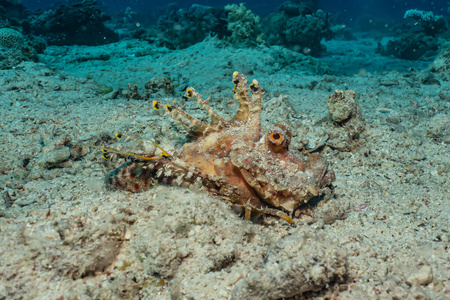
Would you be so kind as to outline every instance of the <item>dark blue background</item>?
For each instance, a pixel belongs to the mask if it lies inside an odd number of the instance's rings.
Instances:
[[[349,20],[357,18],[362,15],[367,15],[379,18],[388,19],[395,19],[402,18],[405,11],[413,8],[425,10],[430,10],[437,14],[445,15],[447,9],[450,5],[449,0],[382,0],[320,0],[321,6],[324,11],[333,13],[337,13]],[[177,2],[179,7],[188,7],[195,3],[203,5],[218,7],[222,7],[227,4],[244,2],[247,7],[251,9],[257,14],[263,16],[275,10],[284,0],[273,0],[269,1],[257,0],[240,1],[224,0],[205,0],[201,1],[187,0],[183,1],[163,0],[97,0],[104,6],[108,7],[108,12],[113,13],[122,10],[128,6],[136,10],[150,10],[156,14],[159,8],[166,6],[169,2]],[[23,0],[24,5],[31,9],[40,8],[47,8],[58,3],[79,2],[82,0]]]

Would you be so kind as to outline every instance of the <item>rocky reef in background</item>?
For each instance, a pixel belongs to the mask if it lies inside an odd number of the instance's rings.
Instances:
[[[0,0],[0,28],[5,27],[17,26],[21,27],[23,26],[27,26],[27,24],[24,24],[27,18],[29,13],[24,6],[20,0]]]
[[[85,0],[81,2],[68,5],[61,5],[56,8],[42,12],[38,11],[33,14],[30,19],[31,29],[31,33],[35,35],[41,36],[46,40],[49,45],[72,45],[76,44],[83,45],[100,45],[119,41],[118,34],[106,26],[104,22],[111,19],[108,15],[97,8],[97,0]]]
[[[232,4],[221,7],[212,7],[195,4],[187,8],[178,8],[176,4],[171,3],[158,12],[154,11],[135,11],[128,7],[123,11],[109,17],[95,0],[82,0],[68,4],[60,4],[45,11],[41,10],[30,12],[22,5],[21,0],[0,0],[0,28],[10,28],[22,34],[27,53],[15,52],[22,58],[11,60],[1,68],[8,68],[23,60],[37,60],[39,53],[43,53],[47,45],[99,45],[116,42],[121,39],[136,38],[171,50],[187,48],[212,36],[233,47],[261,47],[277,45],[306,55],[318,57],[326,54],[326,47],[322,44],[323,40],[338,39],[355,40],[354,30],[338,15],[332,15],[321,9],[318,0],[295,0],[285,2],[272,13],[264,17],[258,16],[243,4]],[[412,9],[405,13],[405,17],[399,22],[378,20],[362,16],[355,16],[356,21],[353,25],[363,34],[369,33],[379,41],[377,51],[383,55],[408,60],[432,60],[440,50],[445,48],[450,36],[449,29],[449,16],[435,15],[431,12]],[[2,49],[2,60],[11,58]]]
[[[412,9],[405,12],[404,18],[392,27],[391,32],[396,38],[388,41],[384,46],[380,42],[376,51],[385,56],[393,56],[397,58],[409,60],[429,60],[435,57],[440,47],[440,38],[447,36],[449,38],[449,33],[446,18],[440,15],[435,15],[431,12]]]
[[[184,9],[177,9],[174,6],[170,7],[168,13],[159,17],[157,24],[157,32],[158,38],[152,37],[156,42],[171,49],[182,49],[202,41],[208,36],[213,35],[230,44],[236,46],[255,46],[259,44],[265,44],[264,34],[261,26],[260,17],[255,15],[252,11],[248,9],[241,3],[240,5],[232,4],[219,9],[195,4],[188,8]],[[147,34],[146,39],[150,39]]]
[[[233,46],[244,47],[262,45],[279,45],[307,55],[319,56],[325,47],[321,44],[321,40],[333,38],[328,14],[318,9],[317,1],[288,1],[281,5],[277,11],[262,19],[242,4],[238,5],[232,4],[219,9],[195,4],[188,8],[179,9],[171,4],[164,14],[159,17],[157,23],[157,30],[151,29],[138,29],[133,36],[165,46],[171,49],[182,49],[204,40],[208,36],[213,35]]]
[[[195,4],[186,9],[176,9],[176,7],[172,7],[167,15],[163,15],[159,17],[157,24],[159,43],[171,49],[180,49],[185,48],[202,41],[210,34],[216,34],[222,36],[225,30],[225,22],[222,20],[226,17],[224,11],[218,10],[212,7]]]
[[[110,20],[110,17],[97,8],[97,4],[96,0],[86,0],[68,5],[61,4],[55,8],[46,11],[38,10],[30,12],[26,9],[20,0],[0,0],[0,69],[10,69],[15,67],[23,61],[39,61],[38,54],[42,54],[48,45],[72,45],[76,44],[85,45],[99,45],[119,41],[119,35],[105,25],[105,21]]]
[[[0,28],[10,28],[19,32],[23,35],[25,40],[30,40],[32,45],[38,36],[49,45],[98,45],[115,42],[119,40],[118,34],[104,24],[111,19],[107,14],[97,7],[97,0],[83,0],[79,2],[74,2],[70,4],[61,4],[45,11],[39,9],[32,12],[28,11],[23,5],[21,0],[0,0]],[[41,44],[36,51],[39,53],[43,51]]]
[[[37,50],[31,46],[32,42],[29,40],[25,42],[23,35],[19,32],[13,29],[9,28],[0,28],[0,70],[6,69],[10,69],[16,66],[20,63],[24,61],[38,61]]]
[[[307,55],[318,56],[326,49],[321,43],[322,39],[331,39],[332,35],[331,26],[329,20],[329,15],[318,8],[317,1],[307,1],[303,2],[299,1],[288,1],[281,5],[277,11],[269,15],[264,21],[264,26],[267,37],[267,42],[271,44],[284,46]]]

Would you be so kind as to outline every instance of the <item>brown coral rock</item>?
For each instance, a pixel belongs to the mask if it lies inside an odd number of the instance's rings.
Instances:
[[[365,130],[365,121],[361,114],[359,107],[356,101],[356,94],[354,90],[337,90],[329,96],[327,103],[328,110],[335,126],[328,132],[329,136],[328,144],[333,148],[344,151],[348,151],[357,146],[357,142],[360,134]]]
[[[174,85],[170,77],[155,77],[145,84],[146,93],[150,95],[156,96],[171,95],[174,93]]]

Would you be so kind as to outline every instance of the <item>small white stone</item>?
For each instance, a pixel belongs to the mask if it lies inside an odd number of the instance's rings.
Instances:
[[[94,191],[100,191],[102,190],[104,186],[104,180],[103,182],[102,178],[96,177],[92,176],[94,177],[90,177],[89,180],[86,181],[86,186],[89,190]]]
[[[125,240],[130,240],[131,236],[131,232],[127,227],[124,237]]]
[[[407,282],[410,284],[416,284],[425,285],[431,283],[433,279],[433,274],[431,266],[426,265],[421,267],[418,271],[412,274],[407,278]]]

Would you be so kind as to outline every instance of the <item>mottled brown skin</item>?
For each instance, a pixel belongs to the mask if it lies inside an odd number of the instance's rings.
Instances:
[[[253,214],[257,216],[264,214],[276,215],[292,223],[289,215],[299,206],[314,197],[324,194],[330,195],[332,191],[331,183],[335,180],[333,171],[328,169],[328,164],[320,155],[312,154],[305,161],[295,156],[288,149],[291,138],[291,132],[287,124],[276,124],[264,133],[260,124],[261,103],[263,92],[261,87],[255,79],[248,88],[246,77],[236,72],[233,76],[235,98],[239,100],[240,106],[235,116],[229,121],[222,119],[192,87],[187,89],[188,98],[197,98],[199,104],[209,113],[212,121],[207,124],[191,116],[176,106],[166,106],[171,116],[187,125],[197,137],[192,142],[185,144],[180,151],[167,158],[148,159],[127,163],[111,173],[107,178],[109,186],[133,192],[138,192],[148,189],[155,181],[181,185],[199,184],[212,194],[223,199],[234,207],[243,208],[247,219]]]

